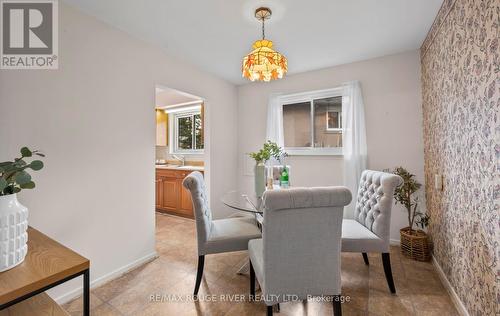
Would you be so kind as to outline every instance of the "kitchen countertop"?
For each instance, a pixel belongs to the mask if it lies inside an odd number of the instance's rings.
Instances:
[[[197,171],[204,171],[204,166],[193,166],[187,165],[183,166],[170,164],[156,164],[156,169],[178,170]]]

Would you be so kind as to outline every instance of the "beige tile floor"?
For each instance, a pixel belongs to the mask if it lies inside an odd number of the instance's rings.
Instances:
[[[220,315],[265,315],[265,305],[261,302],[249,302],[246,296],[249,291],[249,276],[236,274],[237,270],[248,260],[245,252],[206,256],[204,278],[200,290],[200,297],[205,297],[206,301],[198,302],[186,301],[192,292],[194,286],[197,259],[195,223],[191,220],[172,216],[157,214],[157,242],[156,246],[159,257],[91,291],[91,315]],[[397,291],[397,295],[391,295],[387,287],[379,254],[369,254],[370,266],[365,266],[361,254],[342,254],[342,290],[344,295],[349,296],[350,301],[342,304],[343,315],[458,315],[451,300],[431,264],[412,261],[401,256],[398,247],[391,247],[392,268]],[[333,315],[332,303],[308,301],[310,302],[281,303],[281,312],[274,315]],[[81,297],[63,306],[72,315],[81,315]],[[246,298],[244,302],[229,301],[241,297],[242,294]],[[151,300],[152,295],[163,296],[160,300]],[[174,298],[183,298],[183,302],[173,301]],[[213,297],[218,301],[207,301]]]

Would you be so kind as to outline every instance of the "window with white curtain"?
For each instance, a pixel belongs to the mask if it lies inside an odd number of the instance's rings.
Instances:
[[[367,167],[367,152],[364,104],[360,81],[350,81],[332,89],[301,93],[291,95],[271,94],[269,98],[267,123],[266,138],[285,148],[290,155],[342,155],[344,184],[352,192],[357,192],[358,185],[361,174]],[[355,200],[345,208],[344,216],[352,219]]]
[[[342,125],[342,89],[336,88],[334,89],[281,96],[278,98],[282,108],[283,136],[284,146],[287,152],[292,155],[342,155],[342,149],[343,130]]]

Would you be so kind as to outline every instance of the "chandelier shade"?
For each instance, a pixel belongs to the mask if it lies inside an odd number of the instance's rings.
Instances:
[[[281,79],[287,71],[287,61],[286,57],[273,49],[273,42],[269,40],[265,39],[264,26],[264,21],[270,18],[272,12],[267,8],[258,8],[255,13],[256,18],[262,21],[262,40],[255,41],[252,47],[253,49],[248,55],[243,58],[242,65],[242,76],[252,81],[264,81],[268,82],[271,80]]]
[[[263,39],[256,41],[253,45],[253,50],[251,53],[244,57],[242,67],[242,76],[252,81],[258,80],[267,82],[271,80],[281,79],[287,71],[287,61],[286,57],[272,49],[273,43],[272,41]]]

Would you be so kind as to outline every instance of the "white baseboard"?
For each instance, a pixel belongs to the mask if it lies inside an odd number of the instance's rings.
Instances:
[[[450,282],[448,280],[444,272],[434,256],[432,256],[432,262],[438,273],[438,275],[450,296],[458,312],[463,316],[469,316],[469,314],[467,310],[462,302],[456,293]]]
[[[137,267],[142,265],[158,257],[157,252],[152,253],[147,255],[134,261],[111,272],[94,280],[91,281],[90,287],[92,288],[97,287],[130,271]],[[79,287],[64,294],[54,299],[58,304],[64,304],[82,295],[82,291],[83,287],[79,285]]]
[[[390,245],[400,246],[400,240],[398,239],[390,239]]]

